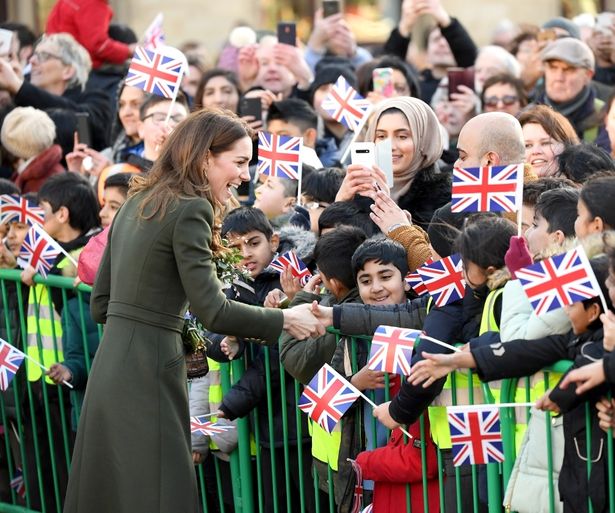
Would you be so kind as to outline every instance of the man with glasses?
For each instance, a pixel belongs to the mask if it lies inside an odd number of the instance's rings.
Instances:
[[[8,60],[0,59],[0,89],[8,91],[17,106],[31,106],[41,110],[62,109],[67,111],[87,113],[93,148],[99,151],[108,146],[108,127],[111,122],[111,113],[106,95],[98,91],[83,91],[91,68],[91,62],[87,51],[68,34],[54,34],[47,36],[43,36],[29,60],[31,71],[29,81],[21,77]]]
[[[140,118],[137,129],[139,136],[143,141],[143,149],[140,155],[129,154],[127,162],[137,167],[143,171],[148,171],[158,157],[163,144],[174,128],[189,115],[188,101],[183,93],[179,92],[175,102],[162,96],[152,95],[147,96],[140,108],[139,113]]]

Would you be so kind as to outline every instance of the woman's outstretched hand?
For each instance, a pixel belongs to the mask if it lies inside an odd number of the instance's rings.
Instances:
[[[322,336],[325,332],[325,327],[321,321],[312,312],[310,304],[303,304],[283,311],[284,315],[284,324],[283,329],[296,339],[301,340],[311,337]]]

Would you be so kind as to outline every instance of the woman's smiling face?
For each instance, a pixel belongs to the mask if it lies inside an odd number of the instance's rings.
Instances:
[[[415,145],[412,136],[411,130],[406,116],[398,110],[384,113],[378,120],[375,135],[375,142],[390,138],[392,145],[392,165],[394,174],[399,175],[409,170],[415,151]]]

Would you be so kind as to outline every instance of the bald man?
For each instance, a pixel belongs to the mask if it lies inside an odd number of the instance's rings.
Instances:
[[[458,138],[457,147],[460,155],[454,166],[467,168],[471,167],[494,166],[523,163],[525,159],[524,139],[521,126],[516,118],[508,113],[500,112],[491,112],[478,115],[467,122],[462,128]]]

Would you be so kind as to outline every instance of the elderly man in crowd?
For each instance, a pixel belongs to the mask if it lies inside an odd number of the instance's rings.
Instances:
[[[30,58],[31,70],[30,81],[26,80],[17,73],[8,61],[0,58],[0,89],[7,90],[16,106],[31,106],[41,110],[62,109],[76,113],[81,112],[87,113],[92,139],[92,147],[100,151],[107,146],[107,128],[111,121],[111,115],[106,94],[96,91],[83,92],[91,67],[91,61],[87,51],[68,34],[59,33],[43,37]]]

